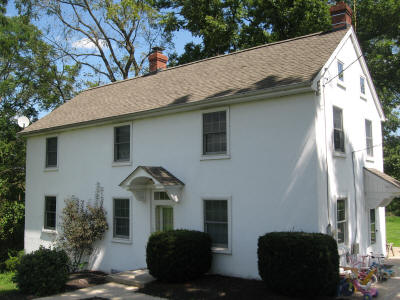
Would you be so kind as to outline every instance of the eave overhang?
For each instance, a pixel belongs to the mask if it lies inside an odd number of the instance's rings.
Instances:
[[[364,168],[364,180],[365,194],[366,204],[367,208],[373,209],[379,207],[384,207],[390,204],[393,199],[400,196],[400,182],[388,175],[375,169],[369,168]]]

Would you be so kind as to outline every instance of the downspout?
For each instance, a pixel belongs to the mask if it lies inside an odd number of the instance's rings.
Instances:
[[[355,232],[354,239],[352,245],[353,245],[357,242],[358,234],[358,216],[357,212],[358,208],[357,203],[357,197],[356,180],[355,169],[354,160],[355,152],[358,152],[356,151],[352,151],[352,162],[353,180],[354,193],[355,209]]]
[[[328,224],[326,229],[326,233],[330,235],[332,234],[332,229],[330,211],[330,189],[329,172],[328,151],[328,146],[327,127],[326,106],[325,87],[325,83],[322,83],[322,98],[323,102],[324,124],[325,146],[326,173],[326,196],[327,206]],[[325,80],[325,76],[323,76],[322,78],[323,82]],[[324,74],[326,73],[327,69],[327,67],[324,72]]]

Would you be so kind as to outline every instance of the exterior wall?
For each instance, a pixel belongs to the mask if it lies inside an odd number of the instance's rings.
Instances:
[[[162,166],[185,183],[181,202],[174,205],[174,227],[203,230],[203,197],[231,197],[231,254],[214,254],[213,271],[222,274],[254,278],[258,278],[257,259],[257,238],[269,231],[290,230],[319,231],[317,181],[319,165],[316,144],[315,122],[317,97],[310,93],[294,96],[229,106],[230,158],[215,160],[201,160],[202,138],[202,111],[196,111],[132,121],[132,163],[124,166],[113,166],[113,126],[100,126],[67,131],[58,134],[59,166],[57,171],[44,171],[45,147],[45,136],[29,137],[27,143],[26,224],[25,245],[27,252],[37,249],[40,244],[50,245],[56,235],[42,230],[44,215],[44,195],[57,195],[57,217],[59,222],[64,199],[72,194],[82,199],[93,199],[96,181],[104,187],[105,207],[107,211],[110,228],[104,239],[99,245],[92,263],[93,269],[110,270],[124,270],[145,267],[145,246],[151,230],[150,221],[151,210],[150,199],[143,202],[135,200],[133,194],[121,188],[117,185],[139,165]],[[119,243],[112,239],[112,197],[130,197],[132,205],[132,243]]]
[[[381,130],[381,119],[371,93],[371,88],[365,80],[366,91],[365,96],[361,95],[360,88],[360,75],[367,77],[362,68],[355,50],[355,46],[350,36],[340,49],[331,62],[328,62],[328,67],[324,77],[321,81],[320,96],[317,121],[317,135],[318,151],[320,158],[319,178],[320,212],[319,230],[327,233],[327,226],[331,223],[334,234],[337,228],[336,219],[336,199],[343,197],[347,198],[348,218],[348,239],[345,244],[338,246],[343,259],[345,253],[351,251],[351,245],[355,243],[359,244],[360,253],[364,254],[372,251],[376,253],[384,253],[386,237],[385,232],[385,208],[377,208],[376,220],[378,232],[376,245],[369,245],[369,211],[365,204],[363,173],[363,167],[373,168],[383,171],[382,137]],[[333,106],[343,109],[343,124],[345,135],[345,155],[333,152]],[[366,146],[365,119],[372,120],[374,153],[373,158],[367,157]],[[344,83],[340,82],[337,76],[337,60],[343,61],[345,69],[344,76]],[[327,201],[327,169],[328,165],[329,196]],[[353,173],[353,159],[354,161],[354,176]],[[326,126],[324,117],[326,113]],[[329,210],[326,206],[329,202]]]

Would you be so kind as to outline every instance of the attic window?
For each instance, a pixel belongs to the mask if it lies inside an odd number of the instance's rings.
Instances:
[[[340,61],[337,62],[338,70],[338,79],[343,82],[344,82],[344,64]]]
[[[360,77],[360,91],[362,95],[365,95],[365,78],[361,76]]]

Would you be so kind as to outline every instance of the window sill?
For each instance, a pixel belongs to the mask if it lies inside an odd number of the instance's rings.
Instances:
[[[128,166],[132,166],[132,162],[130,161],[125,161],[123,162],[114,162],[112,163],[112,167],[119,167]]]
[[[44,172],[57,172],[58,171],[58,167],[46,167],[45,169],[44,167]]]
[[[361,99],[365,101],[367,101],[367,99],[365,95],[361,94],[360,96],[360,100]]]
[[[217,254],[227,254],[231,255],[232,254],[231,249],[222,247],[212,247],[211,249],[212,253]]]
[[[202,155],[200,159],[201,161],[212,160],[226,159],[230,159],[231,158],[229,154],[211,154],[209,155]]]
[[[374,157],[368,156],[367,155],[366,161],[368,162],[372,162],[373,164],[374,160]]]
[[[43,227],[42,232],[42,233],[56,235],[58,234],[57,230],[48,229],[44,229]]]
[[[127,244],[132,244],[132,240],[129,238],[130,239],[117,238],[113,238],[112,241],[112,243]]]
[[[345,90],[346,90],[346,86],[345,83],[339,80],[338,79],[337,86],[339,87]]]
[[[334,157],[342,158],[346,158],[346,153],[342,152],[340,152],[334,151],[333,154]]]

